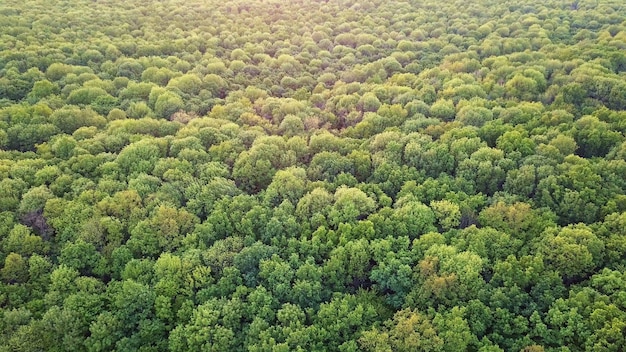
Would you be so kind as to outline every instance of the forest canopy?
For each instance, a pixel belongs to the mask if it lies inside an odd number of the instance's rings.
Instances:
[[[162,0],[3,0],[0,10],[0,351],[625,351],[626,344],[626,9],[622,0],[288,0]]]

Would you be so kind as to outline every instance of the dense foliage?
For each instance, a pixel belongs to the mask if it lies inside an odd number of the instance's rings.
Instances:
[[[92,0],[2,0],[0,16],[0,351],[543,351],[626,351],[626,10],[622,0],[319,0]]]

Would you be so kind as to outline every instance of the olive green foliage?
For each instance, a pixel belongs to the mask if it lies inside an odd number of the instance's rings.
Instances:
[[[622,0],[450,0],[321,0],[87,1],[1,0],[0,5],[0,351],[626,351],[626,8]]]

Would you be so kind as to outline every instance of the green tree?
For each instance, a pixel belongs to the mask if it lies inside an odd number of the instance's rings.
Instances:
[[[335,202],[329,215],[333,224],[337,225],[343,222],[351,222],[362,219],[372,212],[376,209],[376,202],[365,193],[359,189],[355,188],[341,187],[336,190],[334,196]]]
[[[305,169],[294,167],[284,170],[279,170],[274,176],[264,195],[265,201],[274,206],[275,206],[283,202],[281,201],[288,200],[293,204],[297,204],[304,194],[306,190],[307,179]]]
[[[28,264],[20,254],[15,253],[11,252],[6,257],[4,261],[3,267],[0,271],[3,281],[10,284],[19,283],[25,283],[28,279]]]
[[[81,109],[69,106],[55,111],[50,117],[50,122],[60,130],[66,133],[70,134],[79,128],[85,126],[95,126],[99,128],[105,127],[106,119],[89,108],[85,109]]]
[[[398,201],[396,204],[397,209],[393,212],[392,219],[396,225],[396,234],[402,236],[409,236],[409,238],[416,238],[423,234],[435,230],[434,224],[435,222],[435,215],[429,207],[417,201],[412,201],[402,202]]]
[[[446,121],[450,121],[454,119],[456,112],[455,106],[452,101],[448,100],[437,100],[430,108],[430,116]]]
[[[602,262],[605,247],[603,241],[596,236],[589,228],[583,225],[580,225],[563,228],[555,234],[551,234],[544,242],[545,248],[541,250],[544,254],[548,263],[567,279],[575,278],[587,275],[589,273]]]
[[[125,173],[123,174],[131,174],[148,173],[152,171],[158,159],[162,156],[162,152],[157,144],[152,143],[148,140],[144,140],[130,145],[124,148],[117,157],[116,161]]]
[[[407,309],[403,309],[394,314],[393,319],[386,321],[383,329],[376,328],[364,332],[362,337],[359,340],[361,347],[368,351],[384,352],[387,351],[443,351],[444,340],[438,336],[438,332],[430,319],[429,319],[415,310]]]
[[[169,119],[173,114],[184,108],[184,104],[183,100],[179,96],[174,93],[170,92],[165,92],[157,98],[154,106],[154,110],[157,116],[163,118]]]

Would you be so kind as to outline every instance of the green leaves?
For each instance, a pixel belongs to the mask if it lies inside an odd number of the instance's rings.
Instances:
[[[361,190],[354,188],[341,187],[336,190],[334,197],[335,199],[334,205],[329,215],[333,224],[337,224],[344,222],[350,222],[364,218],[367,215],[375,210],[376,204],[374,200],[370,198]]]
[[[160,149],[157,145],[147,140],[132,144],[124,148],[119,154],[116,161],[121,167],[125,174],[131,174],[148,173],[152,171],[156,162],[163,155]]]
[[[452,2],[387,0],[339,1],[160,1],[147,8],[144,0],[113,1],[11,2],[0,10],[0,327],[0,351],[466,351],[624,351],[625,347],[626,191],[626,114],[624,7],[617,1],[563,3],[555,0],[509,3],[488,1]]]
[[[174,113],[184,108],[184,102],[179,96],[174,93],[169,92],[165,92],[158,96],[154,105],[154,110],[157,116],[163,118],[169,119]]]
[[[368,351],[374,351],[378,352],[389,351],[400,351],[404,352],[413,351],[443,351],[444,341],[438,334],[430,319],[420,314],[419,312],[408,309],[399,311],[394,315],[393,320],[386,321],[383,331],[376,329],[364,332],[362,337],[359,340],[361,347]]]
[[[602,262],[604,249],[604,243],[587,227],[582,225],[563,228],[557,234],[549,237],[545,240],[546,247],[543,251],[549,264],[553,267],[566,278],[574,278],[583,276],[591,271]]]
[[[60,130],[66,133],[70,134],[79,128],[85,126],[95,126],[102,129],[106,123],[106,119],[105,119],[89,108],[85,109],[80,109],[76,107],[66,107],[56,111],[50,116],[50,121]]]

